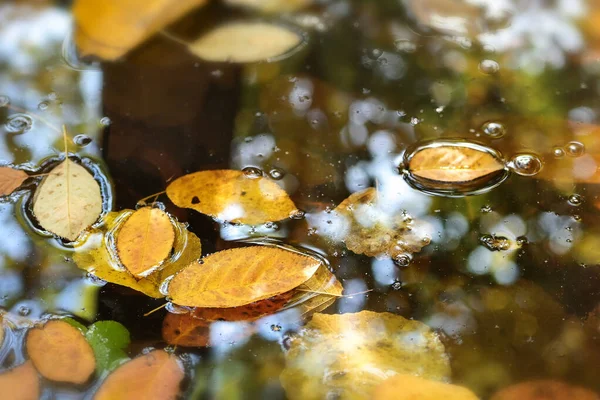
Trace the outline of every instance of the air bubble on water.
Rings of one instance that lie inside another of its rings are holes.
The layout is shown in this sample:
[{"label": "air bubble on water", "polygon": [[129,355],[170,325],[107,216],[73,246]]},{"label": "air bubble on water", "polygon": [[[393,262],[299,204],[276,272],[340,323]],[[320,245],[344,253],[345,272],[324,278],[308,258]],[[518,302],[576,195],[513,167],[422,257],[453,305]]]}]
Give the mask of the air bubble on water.
[{"label": "air bubble on water", "polygon": [[305,212],[301,210],[295,210],[290,213],[290,218],[292,219],[299,220],[304,218],[305,216]]},{"label": "air bubble on water", "polygon": [[507,165],[512,171],[520,175],[525,176],[533,176],[537,174],[542,170],[543,164],[539,157],[535,155],[531,154],[516,154]]},{"label": "air bubble on water", "polygon": [[408,266],[411,262],[412,261],[412,257],[408,254],[398,254],[400,255],[396,255],[393,259],[396,265],[401,266],[399,267],[404,267]]},{"label": "air bubble on water", "polygon": [[25,114],[20,113],[18,114],[14,114],[8,117],[6,122],[5,127],[8,132],[15,133],[23,133],[31,129],[33,125],[33,119],[29,116]]},{"label": "air bubble on water", "polygon": [[0,95],[0,107],[7,107],[10,103],[10,99],[8,96],[4,95]]},{"label": "air bubble on water", "polygon": [[583,221],[582,220],[582,217],[578,214],[574,214],[572,217],[574,221],[579,222]]},{"label": "air bubble on water", "polygon": [[401,289],[402,287],[402,282],[397,280],[391,284],[391,289],[396,291]]},{"label": "air bubble on water", "polygon": [[370,59],[375,60],[379,59],[383,54],[383,52],[381,49],[375,48],[368,51],[367,50],[367,55]]},{"label": "air bubble on water", "polygon": [[579,206],[581,205],[583,201],[583,197],[581,195],[577,194],[572,194],[568,199],[568,203],[572,206]]},{"label": "air bubble on water", "polygon": [[31,313],[32,309],[24,305],[20,305],[22,306],[19,306],[17,311],[19,315],[24,317],[28,316]]},{"label": "air bubble on water", "polygon": [[520,236],[516,238],[517,245],[521,247],[528,244],[529,242],[526,236]]},{"label": "air bubble on water", "polygon": [[272,324],[270,327],[270,329],[274,332],[279,332],[283,329],[282,328],[280,325],[276,324]]},{"label": "air bubble on water", "polygon": [[278,168],[273,168],[269,171],[269,175],[272,179],[276,180],[280,180],[281,179],[285,176],[285,172],[282,170]]},{"label": "air bubble on water", "polygon": [[494,60],[486,59],[487,60],[482,60],[479,65],[479,69],[482,73],[490,75],[497,73],[500,69],[500,65],[495,61]]},{"label": "air bubble on water", "polygon": [[279,229],[279,225],[277,223],[269,221],[264,224],[264,228],[270,230],[277,230]]},{"label": "air bubble on water", "polygon": [[100,124],[104,126],[109,126],[111,123],[112,122],[110,118],[108,117],[102,117],[100,120]]},{"label": "air bubble on water", "polygon": [[489,213],[493,211],[491,207],[488,205],[483,205],[485,206],[481,207],[480,212],[485,213]]},{"label": "air bubble on water", "polygon": [[556,158],[561,158],[565,156],[565,152],[563,148],[559,147],[554,147],[552,151],[553,156]]},{"label": "air bubble on water", "polygon": [[510,240],[505,237],[487,234],[485,234],[480,237],[480,242],[487,248],[492,251],[504,251],[510,249],[511,245]]},{"label": "air bubble on water", "polygon": [[263,172],[260,168],[254,167],[246,167],[242,169],[242,170],[245,175],[250,178],[258,178],[263,176]]},{"label": "air bubble on water", "polygon": [[568,143],[565,147],[565,151],[568,156],[573,157],[578,157],[582,156],[585,152],[585,147],[582,143],[574,141]]},{"label": "air bubble on water", "polygon": [[408,53],[413,53],[415,52],[417,48],[416,44],[408,40],[403,39],[399,39],[394,42],[394,45],[397,50],[400,51]]},{"label": "air bubble on water", "polygon": [[49,106],[49,102],[47,101],[43,101],[38,104],[38,109],[42,111],[47,109]]},{"label": "air bubble on water", "polygon": [[495,139],[502,138],[506,133],[506,128],[502,124],[497,122],[489,121],[484,124],[481,129],[485,135],[493,139]]},{"label": "air bubble on water", "polygon": [[84,134],[78,134],[80,135],[76,135],[73,139],[73,142],[80,147],[84,147],[88,145],[92,142],[92,138]]}]

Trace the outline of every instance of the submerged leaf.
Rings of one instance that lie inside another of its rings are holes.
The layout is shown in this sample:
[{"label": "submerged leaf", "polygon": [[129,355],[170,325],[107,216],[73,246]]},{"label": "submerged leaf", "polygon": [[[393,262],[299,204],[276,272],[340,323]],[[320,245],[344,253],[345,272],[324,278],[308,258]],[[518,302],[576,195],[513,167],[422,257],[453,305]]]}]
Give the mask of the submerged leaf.
[{"label": "submerged leaf", "polygon": [[40,384],[38,374],[31,361],[26,361],[26,362],[1,374],[0,375],[0,392],[4,398],[12,400],[38,400],[40,397]]},{"label": "submerged leaf", "polygon": [[159,288],[164,281],[199,258],[201,254],[201,242],[194,234],[188,231],[182,223],[175,222],[175,242],[173,251],[174,255],[168,259],[157,269],[147,276],[137,279],[119,263],[118,256],[113,252],[111,241],[114,233],[128,216],[132,214],[134,210],[124,210],[120,212],[110,212],[103,220],[103,224],[91,232],[85,243],[75,249],[74,260],[78,267],[105,281],[132,288],[154,298],[164,297]]},{"label": "submerged leaf", "polygon": [[76,0],[73,6],[73,12],[76,24],[75,38],[78,50],[82,56],[94,55],[107,60],[114,60],[120,57],[155,33],[176,20],[197,6],[204,4],[207,0],[129,0],[125,2],[117,0]]},{"label": "submerged leaf", "polygon": [[175,239],[175,233],[169,216],[163,211],[157,208],[144,207],[131,214],[118,232],[116,246],[119,258],[125,267],[136,277],[142,277],[146,276],[159,266],[169,255]]},{"label": "submerged leaf", "polygon": [[85,168],[67,158],[52,170],[36,190],[33,201],[33,212],[37,220],[44,229],[66,239],[72,241],[76,240],[83,231],[91,226],[98,218],[102,210],[102,197],[99,184]]},{"label": "submerged leaf", "polygon": [[290,217],[297,209],[285,191],[274,182],[264,177],[252,177],[241,171],[231,170],[213,170],[211,171],[202,171],[183,176],[170,183],[166,190],[169,199],[178,207],[189,208],[223,221],[248,224],[259,224],[271,221],[278,221]]},{"label": "submerged leaf", "polygon": [[52,320],[40,327],[34,328],[29,331],[26,338],[27,353],[40,374],[49,380],[79,384],[85,383],[94,372],[96,364],[93,350],[79,329],[66,322],[58,320]]},{"label": "submerged leaf", "polygon": [[532,381],[524,382],[513,385],[501,390],[492,396],[490,400],[564,400],[599,400],[600,396],[592,391],[584,388],[567,384],[559,381],[545,380]]},{"label": "submerged leaf", "polygon": [[243,63],[267,60],[283,55],[301,43],[302,39],[300,35],[280,25],[261,22],[235,22],[218,27],[201,37],[190,45],[190,52],[205,60],[219,62],[238,62]]},{"label": "submerged leaf", "polygon": [[369,311],[363,311],[358,313],[337,315],[315,314],[313,318],[291,343],[291,347],[286,354],[286,366],[281,376],[281,382],[291,400],[300,399],[307,400],[334,397],[348,399],[361,399],[370,398],[375,388],[389,377],[399,373],[416,375],[435,380],[444,380],[450,377],[450,364],[443,345],[436,334],[422,323],[389,313],[377,313]]},{"label": "submerged leaf", "polygon": [[343,287],[341,284],[325,265],[322,265],[309,280],[296,288],[292,297],[289,302],[290,305],[296,307],[299,311],[301,318],[305,318],[309,315],[313,313],[322,311],[335,302],[343,293]]},{"label": "submerged leaf", "polygon": [[128,357],[125,351],[130,343],[130,338],[129,331],[121,324],[115,321],[98,321],[91,325],[85,334],[87,340],[93,349],[96,360],[96,368],[101,373],[105,371],[111,371],[117,367],[122,361],[128,359]]},{"label": "submerged leaf", "polygon": [[27,173],[21,170],[16,169],[8,167],[0,167],[0,196],[4,196],[9,195],[12,193],[29,177]]},{"label": "submerged leaf", "polygon": [[417,376],[404,374],[398,374],[384,381],[376,389],[372,398],[374,400],[453,400],[479,400],[479,397],[468,389],[464,387],[422,378]]},{"label": "submerged leaf", "polygon": [[184,377],[184,371],[178,358],[174,355],[161,350],[155,350],[138,357],[120,366],[103,382],[93,400],[124,400],[133,399],[156,400],[175,400],[178,396],[180,390],[179,386]]},{"label": "submerged leaf", "polygon": [[202,259],[200,263],[194,262],[177,274],[170,283],[168,288],[169,296],[174,303],[182,306],[223,308],[240,306],[271,297],[275,295],[289,291],[307,281],[316,271],[321,264],[317,259],[302,254],[273,247],[259,246],[251,246],[222,251],[210,255]]}]

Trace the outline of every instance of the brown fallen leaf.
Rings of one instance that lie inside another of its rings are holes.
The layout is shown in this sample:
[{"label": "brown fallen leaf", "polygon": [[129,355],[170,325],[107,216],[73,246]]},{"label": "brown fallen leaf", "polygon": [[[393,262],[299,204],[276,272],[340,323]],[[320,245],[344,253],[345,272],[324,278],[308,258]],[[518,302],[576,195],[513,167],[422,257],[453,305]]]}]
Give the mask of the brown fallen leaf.
[{"label": "brown fallen leaf", "polygon": [[479,400],[478,396],[468,389],[464,387],[422,378],[417,376],[404,374],[398,374],[382,382],[376,389],[372,398],[374,400],[438,400]]},{"label": "brown fallen leaf", "polygon": [[4,196],[9,195],[15,191],[29,176],[25,171],[12,168],[8,167],[0,167],[0,196]]},{"label": "brown fallen leaf", "polygon": [[210,329],[210,324],[216,321],[254,321],[264,316],[272,314],[284,307],[292,296],[293,292],[287,292],[268,299],[261,300],[247,305],[233,308],[196,308],[189,313],[181,314],[168,313],[163,321],[162,334],[163,338],[168,344],[189,347],[202,347],[210,345],[209,337]]},{"label": "brown fallen leaf", "polygon": [[212,307],[223,308],[240,306],[287,292],[302,284],[312,277],[322,263],[317,259],[294,252],[266,246],[252,246],[221,251],[210,255],[202,259],[200,263],[194,262],[174,276],[168,287],[169,296],[173,303],[184,306],[199,307]]},{"label": "brown fallen leaf", "polygon": [[135,399],[154,400],[174,400],[178,397],[180,390],[180,384],[184,377],[184,371],[178,357],[163,350],[155,350],[136,358],[120,366],[112,373],[107,378],[102,384],[95,395],[93,400],[131,400]]},{"label": "brown fallen leaf", "polygon": [[95,371],[96,363],[92,348],[80,331],[67,322],[56,320],[51,320],[42,326],[31,329],[28,333],[26,339],[27,352],[34,365],[41,375],[50,380],[69,383],[82,384],[86,382]]},{"label": "brown fallen leaf", "polygon": [[0,374],[0,393],[2,394],[2,398],[9,400],[38,400],[40,397],[40,384],[38,374],[31,361],[26,361],[26,362],[4,373]]},{"label": "brown fallen leaf", "polygon": [[191,52],[204,60],[216,62],[233,62],[246,63],[270,60],[287,53],[302,42],[302,37],[297,33],[280,25],[263,22],[235,22],[220,26],[201,37],[189,46]]},{"label": "brown fallen leaf", "polygon": [[189,208],[223,221],[247,224],[258,224],[286,219],[298,210],[285,191],[274,182],[264,177],[255,177],[247,175],[243,171],[229,170],[212,170],[198,172],[183,176],[170,183],[166,190],[169,199],[178,207]]},{"label": "brown fallen leaf", "polygon": [[93,55],[106,60],[114,60],[120,57],[166,26],[175,21],[194,8],[206,3],[206,0],[129,0],[125,2],[117,0],[76,0],[73,6],[73,13],[76,25],[75,39],[78,50],[82,56]]},{"label": "brown fallen leaf", "polygon": [[410,257],[410,254],[418,252],[430,242],[430,238],[416,233],[414,229],[417,224],[409,215],[401,213],[394,213],[390,214],[384,202],[380,201],[380,195],[375,188],[369,188],[363,191],[354,193],[337,206],[332,213],[332,221],[346,228],[346,233],[343,240],[348,249],[358,254],[364,254],[368,256],[388,256],[402,263],[404,258]]},{"label": "brown fallen leaf", "polygon": [[535,381],[524,382],[513,385],[501,390],[493,395],[491,400],[585,400],[600,400],[600,396],[592,391],[581,387],[571,385],[563,382],[550,380],[539,380]]},{"label": "brown fallen leaf", "polygon": [[162,262],[169,256],[175,240],[175,232],[168,214],[157,208],[145,207],[136,211],[129,216],[117,234],[116,247],[120,261],[135,276],[139,278],[147,276],[161,266]]},{"label": "brown fallen leaf", "polygon": [[336,315],[314,314],[312,319],[298,335],[291,340],[290,347],[285,356],[287,365],[279,378],[290,400],[301,399],[305,400],[322,399],[331,396],[347,399],[360,399],[371,398],[374,390],[381,382],[396,374],[411,374],[434,380],[447,380],[451,372],[448,358],[443,345],[437,335],[422,323],[389,313],[377,313],[369,311],[364,311],[357,313]]},{"label": "brown fallen leaf", "polygon": [[51,170],[36,190],[33,199],[33,212],[40,225],[46,230],[74,242],[83,231],[90,227],[100,216],[102,209],[102,197],[99,184],[85,168],[69,159],[67,159]]}]

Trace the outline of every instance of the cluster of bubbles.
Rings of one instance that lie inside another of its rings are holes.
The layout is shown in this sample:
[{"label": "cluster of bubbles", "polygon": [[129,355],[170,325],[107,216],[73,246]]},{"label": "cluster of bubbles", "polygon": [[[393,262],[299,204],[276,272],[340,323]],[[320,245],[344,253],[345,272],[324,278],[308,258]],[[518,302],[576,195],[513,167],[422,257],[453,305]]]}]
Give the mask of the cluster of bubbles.
[{"label": "cluster of bubbles", "polygon": [[574,157],[579,157],[585,154],[585,146],[581,143],[576,141],[572,141],[561,147],[558,146],[553,148],[552,153],[555,158],[561,158],[565,156]]}]

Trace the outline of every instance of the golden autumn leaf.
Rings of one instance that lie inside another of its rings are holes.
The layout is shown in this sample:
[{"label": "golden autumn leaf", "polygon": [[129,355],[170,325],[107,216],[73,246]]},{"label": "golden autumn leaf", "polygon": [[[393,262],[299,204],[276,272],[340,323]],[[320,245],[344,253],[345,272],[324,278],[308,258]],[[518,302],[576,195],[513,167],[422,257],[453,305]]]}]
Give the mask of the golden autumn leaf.
[{"label": "golden autumn leaf", "polygon": [[184,373],[181,363],[177,357],[162,350],[155,350],[138,357],[120,366],[112,373],[107,378],[102,384],[95,395],[93,400],[131,400],[135,399],[154,400],[175,400],[178,396],[180,390],[179,386],[184,377]]},{"label": "golden autumn leaf", "polygon": [[8,167],[0,167],[0,196],[4,196],[9,195],[21,185],[29,176],[25,171],[20,170]]},{"label": "golden autumn leaf", "polygon": [[80,384],[85,383],[95,371],[96,363],[92,348],[80,331],[69,323],[58,320],[51,320],[42,326],[31,329],[28,333],[26,339],[27,352],[34,365],[41,375],[50,380],[61,382]]},{"label": "golden autumn leaf", "polygon": [[138,278],[147,276],[160,266],[163,261],[169,256],[175,239],[175,232],[168,214],[158,208],[144,207],[130,215],[118,232],[116,246],[119,258],[128,271]]},{"label": "golden autumn leaf", "polygon": [[592,391],[581,387],[571,385],[563,382],[550,380],[538,380],[532,381],[524,382],[513,385],[499,391],[492,396],[490,400],[568,400],[600,400],[600,396]]},{"label": "golden autumn leaf", "polygon": [[114,253],[110,244],[116,231],[117,233],[120,226],[126,222],[128,217],[133,214],[134,210],[125,210],[118,212],[111,212],[106,215],[101,226],[92,230],[84,243],[75,248],[74,260],[78,267],[105,281],[132,288],[154,298],[164,297],[159,288],[164,281],[199,258],[201,254],[201,242],[195,235],[187,230],[184,224],[176,222],[174,226],[175,234],[175,241],[173,247],[174,256],[164,261],[158,269],[153,270],[150,274],[139,279],[135,277],[119,262],[118,255]]},{"label": "golden autumn leaf", "polygon": [[325,265],[322,265],[309,280],[299,286],[293,291],[293,295],[289,302],[288,307],[296,307],[300,313],[300,317],[303,318],[313,313],[320,312],[335,302],[337,298],[341,297],[343,292],[343,287],[341,284]]},{"label": "golden autumn leaf", "polygon": [[479,397],[468,389],[464,387],[422,378],[417,376],[404,374],[398,374],[382,382],[375,390],[372,399],[375,400],[432,400],[479,400]]},{"label": "golden autumn leaf", "polygon": [[381,197],[382,195],[374,188],[369,188],[363,191],[354,193],[337,206],[332,213],[331,219],[334,224],[339,224],[340,230],[344,232],[343,240],[348,249],[358,254],[364,254],[368,256],[388,256],[401,262],[412,254],[418,252],[430,242],[430,238],[417,232],[418,223],[413,220],[409,215],[399,212],[390,211]]},{"label": "golden autumn leaf", "polygon": [[225,308],[241,306],[279,294],[289,291],[307,281],[316,271],[321,264],[317,259],[294,252],[266,246],[252,246],[221,251],[203,258],[200,262],[193,262],[174,277],[168,287],[169,296],[173,303],[184,306]]},{"label": "golden autumn leaf", "polygon": [[232,170],[211,170],[197,172],[183,176],[170,183],[166,190],[169,199],[178,207],[189,208],[223,221],[248,224],[258,224],[285,219],[297,211],[296,207],[285,191],[274,182],[264,177],[249,176],[242,171]]},{"label": "golden autumn leaf", "polygon": [[0,393],[4,398],[12,400],[38,400],[40,397],[40,384],[38,374],[31,361],[26,361],[26,362],[5,372],[0,375]]},{"label": "golden autumn leaf", "polygon": [[35,192],[33,200],[33,212],[40,225],[47,231],[72,241],[76,240],[82,232],[91,226],[98,218],[102,210],[102,197],[99,184],[85,168],[69,159],[67,159],[51,170],[44,179]]},{"label": "golden autumn leaf", "polygon": [[166,26],[175,21],[194,8],[204,4],[207,0],[129,0],[125,1],[113,0],[76,0],[73,6],[73,12],[76,24],[75,39],[78,50],[82,56],[93,55],[106,60],[114,60],[120,57]]},{"label": "golden autumn leaf", "polygon": [[189,46],[191,52],[204,60],[216,62],[233,62],[246,63],[273,59],[286,53],[301,43],[302,37],[297,33],[280,25],[262,22],[235,22],[220,26],[204,35]]},{"label": "golden autumn leaf", "polygon": [[291,342],[289,351],[285,354],[286,366],[280,378],[289,399],[317,400],[333,396],[345,399],[360,399],[371,398],[374,389],[382,382],[395,374],[412,374],[435,380],[444,380],[449,378],[451,372],[448,358],[443,345],[437,335],[422,323],[389,313],[377,313],[369,311],[363,311],[358,313],[337,315],[315,314],[312,319]]}]

